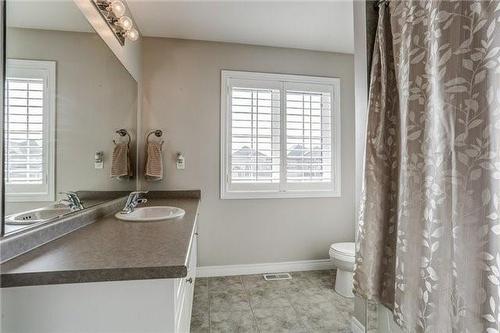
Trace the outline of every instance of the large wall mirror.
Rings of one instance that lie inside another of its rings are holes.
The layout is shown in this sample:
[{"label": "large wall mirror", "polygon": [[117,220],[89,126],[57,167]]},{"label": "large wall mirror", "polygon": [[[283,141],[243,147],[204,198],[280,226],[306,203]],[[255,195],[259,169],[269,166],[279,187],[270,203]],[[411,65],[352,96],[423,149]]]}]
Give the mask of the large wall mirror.
[{"label": "large wall mirror", "polygon": [[[5,61],[6,67],[4,86],[4,127],[3,131],[4,153],[4,235],[41,224],[123,195],[136,188],[133,174],[134,148],[137,114],[137,83],[90,25],[73,1],[23,1],[7,0],[6,7]],[[128,161],[120,156],[129,156]],[[115,157],[112,170],[113,152]]]}]

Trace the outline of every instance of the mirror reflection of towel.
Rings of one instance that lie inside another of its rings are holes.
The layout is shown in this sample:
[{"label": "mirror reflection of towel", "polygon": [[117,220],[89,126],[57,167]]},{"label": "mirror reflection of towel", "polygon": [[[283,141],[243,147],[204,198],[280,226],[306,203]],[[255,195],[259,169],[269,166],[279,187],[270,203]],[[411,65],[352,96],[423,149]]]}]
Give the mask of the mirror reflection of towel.
[{"label": "mirror reflection of towel", "polygon": [[133,172],[132,172],[130,155],[128,143],[117,143],[114,148],[112,156],[111,175],[112,178],[116,178],[121,179],[128,178],[133,176]]},{"label": "mirror reflection of towel", "polygon": [[150,181],[159,181],[163,179],[163,169],[162,150],[162,146],[163,142],[149,142],[147,145],[147,153],[145,171],[145,178]]}]

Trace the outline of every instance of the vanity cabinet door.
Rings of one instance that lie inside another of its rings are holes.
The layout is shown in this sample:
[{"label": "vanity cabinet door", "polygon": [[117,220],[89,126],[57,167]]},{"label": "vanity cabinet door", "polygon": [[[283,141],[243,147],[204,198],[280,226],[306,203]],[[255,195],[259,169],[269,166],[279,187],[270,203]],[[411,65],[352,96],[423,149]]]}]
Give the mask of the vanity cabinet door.
[{"label": "vanity cabinet door", "polygon": [[189,332],[190,329],[191,313],[193,301],[194,287],[196,275],[197,255],[197,234],[194,235],[190,251],[190,255],[187,268],[187,276],[181,279],[177,279],[178,287],[176,295],[176,331],[180,333]]}]

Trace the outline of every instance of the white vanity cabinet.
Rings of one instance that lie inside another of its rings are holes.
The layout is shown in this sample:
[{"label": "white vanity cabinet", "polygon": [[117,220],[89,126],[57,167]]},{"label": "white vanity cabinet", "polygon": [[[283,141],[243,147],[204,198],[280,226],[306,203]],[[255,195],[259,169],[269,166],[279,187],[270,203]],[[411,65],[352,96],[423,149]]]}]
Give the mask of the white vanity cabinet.
[{"label": "white vanity cabinet", "polygon": [[0,289],[1,294],[2,318],[0,332],[5,333],[99,333],[182,333],[189,332],[197,261],[197,237],[195,233],[192,240],[188,258],[187,276],[182,278],[164,279],[153,279],[65,284],[6,288]]},{"label": "white vanity cabinet", "polygon": [[189,260],[187,268],[187,274],[186,278],[175,279],[174,284],[175,292],[175,300],[174,304],[175,310],[175,332],[189,332],[190,330],[191,313],[193,302],[194,287],[196,275],[197,255],[197,234],[195,234],[191,248]]}]

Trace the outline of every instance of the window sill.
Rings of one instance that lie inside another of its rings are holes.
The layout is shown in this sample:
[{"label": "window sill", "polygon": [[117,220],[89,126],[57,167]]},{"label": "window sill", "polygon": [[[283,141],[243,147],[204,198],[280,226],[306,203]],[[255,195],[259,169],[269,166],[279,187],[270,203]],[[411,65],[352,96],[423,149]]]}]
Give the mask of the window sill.
[{"label": "window sill", "polygon": [[221,193],[220,199],[225,200],[233,200],[256,199],[283,199],[306,198],[341,198],[341,192],[327,191],[291,191],[289,192],[227,192]]}]

